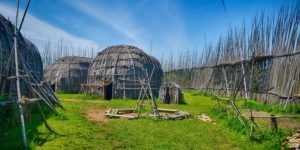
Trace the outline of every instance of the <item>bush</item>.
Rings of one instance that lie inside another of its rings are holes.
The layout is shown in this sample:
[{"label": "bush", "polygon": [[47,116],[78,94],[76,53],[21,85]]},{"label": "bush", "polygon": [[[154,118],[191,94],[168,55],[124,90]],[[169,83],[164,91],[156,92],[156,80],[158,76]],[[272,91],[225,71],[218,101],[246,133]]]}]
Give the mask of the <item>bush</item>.
[{"label": "bush", "polygon": [[275,114],[300,114],[300,108],[299,106],[294,104],[293,105],[289,105],[285,110],[284,107],[282,105],[276,104],[278,105],[264,104],[260,103],[253,100],[246,100],[241,106],[241,108],[252,109],[254,109],[258,111],[264,111],[269,112]]},{"label": "bush", "polygon": [[224,109],[219,110],[213,109],[211,112],[212,115],[216,116],[220,119],[224,120],[225,122],[226,127],[237,132],[242,134],[248,136],[250,141],[254,142],[263,143],[268,143],[264,149],[281,149],[282,147],[282,142],[285,138],[287,135],[291,134],[279,129],[276,131],[271,131],[267,128],[266,128],[262,130],[254,128],[251,137],[247,135],[250,135],[251,122],[248,120],[244,119],[246,127],[241,123],[238,117],[232,114],[228,115],[227,111]]}]

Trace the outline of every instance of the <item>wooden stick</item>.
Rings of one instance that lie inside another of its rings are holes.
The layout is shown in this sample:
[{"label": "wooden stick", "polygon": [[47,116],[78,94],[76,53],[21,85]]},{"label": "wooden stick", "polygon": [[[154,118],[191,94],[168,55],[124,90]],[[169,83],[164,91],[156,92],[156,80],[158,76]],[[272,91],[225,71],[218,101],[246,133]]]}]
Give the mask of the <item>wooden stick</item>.
[{"label": "wooden stick", "polygon": [[[17,41],[17,37],[18,33],[17,30],[18,22],[19,4],[19,0],[17,0],[17,5],[16,22],[15,27],[14,44],[14,48],[15,66],[16,79],[17,89],[17,101],[20,102],[21,100],[21,91],[20,86],[19,71],[18,56]],[[24,149],[26,149],[28,148],[27,139],[26,133],[25,124],[23,113],[23,107],[19,102],[18,106],[19,110],[19,114],[21,123],[22,137],[23,141]]]}]

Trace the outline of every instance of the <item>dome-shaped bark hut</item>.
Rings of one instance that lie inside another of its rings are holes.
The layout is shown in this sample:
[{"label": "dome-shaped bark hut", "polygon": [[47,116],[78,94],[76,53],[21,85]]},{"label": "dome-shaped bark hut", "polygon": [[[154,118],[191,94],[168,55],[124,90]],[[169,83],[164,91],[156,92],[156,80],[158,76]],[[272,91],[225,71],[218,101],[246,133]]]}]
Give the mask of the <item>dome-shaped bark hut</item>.
[{"label": "dome-shaped bark hut", "polygon": [[[5,94],[14,93],[15,87],[12,80],[7,80],[7,78],[15,74],[14,63],[13,49],[14,39],[14,25],[4,17],[0,13],[0,90],[1,95]],[[18,34],[17,41],[18,41],[19,59],[19,66],[20,70],[24,70],[25,65],[28,72],[29,71],[35,75],[35,80],[40,81],[43,79],[42,72],[43,74],[42,62],[40,54],[36,46],[26,39],[20,34]],[[24,81],[21,81],[22,88],[22,92],[25,96],[28,91],[28,87]]]},{"label": "dome-shaped bark hut", "polygon": [[51,86],[53,90],[54,91],[58,92],[71,93],[76,93],[80,92],[81,88],[81,84],[85,84],[87,80],[88,70],[90,64],[92,60],[92,58],[82,57],[71,56],[67,56],[58,60],[54,63],[48,66],[44,73],[44,76],[46,80]]},{"label": "dome-shaped bark hut", "polygon": [[159,87],[160,87],[163,75],[163,70],[162,72],[161,66],[158,60],[151,56],[147,54],[137,47],[125,45],[118,45],[109,47],[98,53],[97,57],[93,61],[91,65],[89,70],[88,81],[89,86],[99,87],[98,89],[100,93],[103,97],[107,99],[114,98],[128,98],[137,99],[139,95],[142,85],[140,81],[150,79],[149,83],[150,83],[153,95],[158,96]]},{"label": "dome-shaped bark hut", "polygon": [[184,100],[183,91],[182,93],[181,87],[177,84],[173,82],[168,82],[161,86],[159,93],[159,99],[164,103],[171,104],[169,103],[176,104],[181,104],[185,103]]},{"label": "dome-shaped bark hut", "polygon": [[[15,117],[16,109],[16,105],[19,105],[20,119],[22,120],[23,115],[22,110],[26,110],[27,114],[31,114],[31,105],[33,104],[37,105],[40,113],[44,118],[43,109],[45,107],[40,107],[40,101],[44,102],[45,105],[52,110],[55,111],[55,105],[62,106],[60,102],[50,88],[45,82],[43,76],[42,60],[38,50],[36,46],[28,40],[23,37],[21,33],[17,30],[13,24],[0,14],[0,116],[1,120],[0,123],[0,127],[5,126],[12,124],[16,124],[16,119],[10,119]],[[23,126],[25,122],[21,121]],[[14,34],[16,30],[18,33]],[[30,115],[26,115],[27,117],[30,117]],[[17,53],[14,53],[16,49]],[[17,63],[18,67],[15,67]],[[23,127],[22,131],[25,131]]]}]

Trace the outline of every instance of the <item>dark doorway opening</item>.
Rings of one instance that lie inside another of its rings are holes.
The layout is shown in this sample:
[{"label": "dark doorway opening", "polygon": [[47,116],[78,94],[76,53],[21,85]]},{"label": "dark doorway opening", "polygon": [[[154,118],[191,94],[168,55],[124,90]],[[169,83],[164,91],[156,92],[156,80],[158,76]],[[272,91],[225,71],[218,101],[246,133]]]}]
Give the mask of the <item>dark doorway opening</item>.
[{"label": "dark doorway opening", "polygon": [[170,88],[168,87],[166,87],[166,93],[165,97],[165,101],[168,105],[170,102]]},{"label": "dark doorway opening", "polygon": [[113,93],[112,88],[112,82],[108,80],[106,81],[104,81],[104,88],[103,86],[104,90],[103,89],[104,94],[103,95],[105,100],[111,100],[112,98],[112,91]]},{"label": "dark doorway opening", "polygon": [[51,84],[51,88],[55,93],[55,84]]}]

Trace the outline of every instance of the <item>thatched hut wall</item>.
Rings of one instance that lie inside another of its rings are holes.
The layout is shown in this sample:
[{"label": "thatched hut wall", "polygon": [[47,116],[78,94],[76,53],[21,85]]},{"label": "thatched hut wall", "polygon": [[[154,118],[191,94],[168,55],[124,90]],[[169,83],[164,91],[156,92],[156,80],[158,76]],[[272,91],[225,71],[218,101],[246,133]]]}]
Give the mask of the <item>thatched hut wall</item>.
[{"label": "thatched hut wall", "polygon": [[14,44],[15,34],[14,36],[15,26],[0,14],[0,127],[9,126],[15,124],[16,118],[15,114],[17,101],[25,102],[26,106],[23,107],[23,110],[27,112],[35,112],[35,110],[31,110],[31,107],[27,104],[31,103],[28,101],[36,100],[36,98],[40,98],[48,108],[55,111],[55,105],[62,106],[59,100],[55,96],[52,90],[45,84],[43,76],[42,60],[38,50],[36,46],[28,40],[23,37],[21,33],[17,33],[17,38],[16,48],[18,56],[17,60],[18,62],[18,68],[20,88],[22,99],[17,99],[16,65],[15,59],[15,55],[14,51],[15,49]]},{"label": "thatched hut wall", "polygon": [[[131,98],[135,99],[139,97],[139,94],[142,86],[139,80],[147,79],[152,75],[150,82],[151,88],[154,96],[158,96],[159,88],[162,82],[163,72],[160,65],[159,61],[155,58],[147,54],[137,47],[124,45],[118,45],[109,47],[98,53],[97,57],[93,61],[89,70],[88,80],[88,84],[96,86],[102,86],[105,81],[112,81],[112,98]],[[99,88],[101,89],[100,94],[103,93],[103,88]]]},{"label": "thatched hut wall", "polygon": [[44,74],[46,81],[47,82],[51,85],[52,89],[57,92],[72,93],[76,93],[80,92],[81,88],[81,84],[85,84],[87,80],[88,70],[89,67],[92,60],[91,58],[83,57],[67,56],[58,60],[54,63],[49,66],[48,67],[45,71]]},{"label": "thatched hut wall", "polygon": [[[14,54],[13,50],[14,36],[14,25],[4,17],[0,13],[0,95],[6,94],[11,95],[11,93],[16,93],[15,82],[12,80],[7,80],[8,77],[15,75],[15,70],[13,66],[14,64]],[[18,41],[19,59],[19,66],[20,70],[24,72],[24,65],[30,68],[30,71],[34,73],[38,77],[36,78],[39,82],[43,78],[42,74],[43,70],[41,57],[37,48],[30,41],[26,39],[20,34],[18,34],[17,41]],[[24,95],[28,95],[28,86],[21,80],[22,94]],[[24,73],[20,72],[20,76]]]},{"label": "thatched hut wall", "polygon": [[[26,45],[27,49],[26,47],[27,52],[24,56],[24,58],[26,61],[26,65],[30,67],[38,76],[43,77],[43,70],[42,59],[38,49],[37,48],[32,42],[27,39],[25,39]],[[42,78],[38,79],[39,80]]]},{"label": "thatched hut wall", "polygon": [[159,98],[163,103],[172,104],[181,104],[185,103],[183,93],[181,87],[177,84],[173,82],[168,82],[161,86],[159,93]]}]

